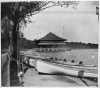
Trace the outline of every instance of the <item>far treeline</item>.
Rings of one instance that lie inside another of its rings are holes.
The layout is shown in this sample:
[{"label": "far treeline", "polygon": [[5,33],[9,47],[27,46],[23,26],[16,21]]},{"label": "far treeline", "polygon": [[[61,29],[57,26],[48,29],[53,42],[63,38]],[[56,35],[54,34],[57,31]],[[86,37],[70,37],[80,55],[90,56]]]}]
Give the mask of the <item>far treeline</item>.
[{"label": "far treeline", "polygon": [[87,43],[86,45],[86,43],[78,42],[67,42],[66,45],[67,47],[71,47],[73,49],[98,49],[98,44]]},{"label": "far treeline", "polygon": [[[86,45],[86,43],[78,42],[66,42],[66,43],[65,47],[69,47],[73,49],[98,49],[98,44],[87,43]],[[25,49],[27,49],[38,48],[38,44],[36,38],[34,41],[28,40],[24,38],[20,40],[19,44],[20,48]]]},{"label": "far treeline", "polygon": [[[65,47],[69,47],[73,49],[98,49],[98,44],[87,43],[86,45],[86,43],[78,42],[66,42],[66,43]],[[19,44],[18,45],[20,49],[27,49],[38,48],[38,43],[36,39],[33,40],[35,41],[27,40],[26,38],[22,38],[19,40]],[[2,43],[1,41],[1,49],[7,48],[8,45],[9,47],[9,43],[7,41],[3,41],[3,39],[1,39]]]}]

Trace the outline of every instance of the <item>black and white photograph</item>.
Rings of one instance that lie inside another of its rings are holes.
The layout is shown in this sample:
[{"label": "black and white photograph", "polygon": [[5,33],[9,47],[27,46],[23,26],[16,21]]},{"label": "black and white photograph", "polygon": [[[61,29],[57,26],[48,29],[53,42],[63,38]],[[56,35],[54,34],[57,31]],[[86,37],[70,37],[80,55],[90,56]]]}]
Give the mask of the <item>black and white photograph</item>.
[{"label": "black and white photograph", "polygon": [[27,1],[9,1],[4,0],[6,1],[1,0],[1,86],[4,87],[99,87],[99,83],[98,83],[100,80],[98,80],[99,76],[99,21],[99,1],[64,1]]}]

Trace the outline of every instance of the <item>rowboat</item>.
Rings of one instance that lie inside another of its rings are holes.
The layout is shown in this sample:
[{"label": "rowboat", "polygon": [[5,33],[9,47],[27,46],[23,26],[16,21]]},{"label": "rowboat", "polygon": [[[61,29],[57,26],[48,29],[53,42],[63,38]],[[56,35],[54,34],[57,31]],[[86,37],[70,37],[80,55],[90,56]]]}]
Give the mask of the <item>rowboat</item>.
[{"label": "rowboat", "polygon": [[[84,65],[78,64],[72,66],[77,66],[88,67],[94,67],[96,66],[92,64],[90,65],[86,65],[82,64]],[[70,65],[70,64],[69,63],[69,65]]]},{"label": "rowboat", "polygon": [[42,73],[51,74],[59,74],[68,75],[80,77],[91,78],[97,78],[98,76],[98,74],[96,73],[90,72],[90,70],[98,70],[96,69],[89,69],[88,67],[80,68],[81,69],[71,66],[66,66],[59,64],[55,63],[47,62],[41,60],[37,60],[36,66],[36,70],[37,68],[38,72]]}]

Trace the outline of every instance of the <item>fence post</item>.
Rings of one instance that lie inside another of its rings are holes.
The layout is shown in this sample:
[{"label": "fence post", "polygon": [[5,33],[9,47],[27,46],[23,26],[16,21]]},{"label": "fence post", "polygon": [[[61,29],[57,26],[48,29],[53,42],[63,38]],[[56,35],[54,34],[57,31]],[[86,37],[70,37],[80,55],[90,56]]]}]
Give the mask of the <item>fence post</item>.
[{"label": "fence post", "polygon": [[[22,65],[22,71],[24,74],[24,65],[22,63],[21,67]],[[21,60],[22,62],[21,63],[25,62],[24,61],[24,57],[23,55],[21,59],[23,60]]]},{"label": "fence post", "polygon": [[10,86],[10,56],[8,54],[8,58],[7,58],[9,62],[8,65],[8,86]]}]

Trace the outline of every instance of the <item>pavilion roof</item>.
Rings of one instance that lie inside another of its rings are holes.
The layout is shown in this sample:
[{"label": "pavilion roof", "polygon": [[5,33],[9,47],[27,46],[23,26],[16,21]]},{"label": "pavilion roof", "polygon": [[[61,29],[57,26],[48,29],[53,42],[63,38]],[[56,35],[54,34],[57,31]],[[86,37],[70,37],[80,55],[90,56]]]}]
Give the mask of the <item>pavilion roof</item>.
[{"label": "pavilion roof", "polygon": [[43,37],[38,40],[40,41],[50,40],[49,41],[51,40],[60,41],[65,41],[67,40],[56,35],[51,32],[49,33]]}]

